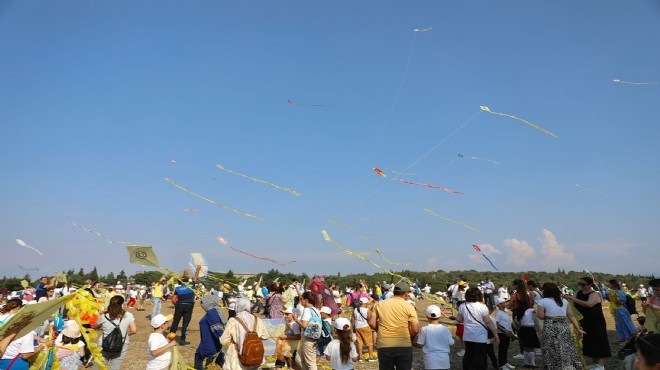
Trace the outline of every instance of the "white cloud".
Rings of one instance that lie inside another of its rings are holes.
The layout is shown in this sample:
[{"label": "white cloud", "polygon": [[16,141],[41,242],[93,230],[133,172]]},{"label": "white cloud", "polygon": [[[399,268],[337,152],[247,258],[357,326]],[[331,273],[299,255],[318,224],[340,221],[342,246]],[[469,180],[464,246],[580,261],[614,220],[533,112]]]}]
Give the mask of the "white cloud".
[{"label": "white cloud", "polygon": [[536,251],[527,241],[515,239],[507,239],[503,242],[505,247],[509,248],[509,255],[507,259],[508,264],[512,266],[517,268],[524,267],[528,268],[534,262],[536,255]]},{"label": "white cloud", "polygon": [[440,264],[439,260],[435,257],[431,257],[426,263],[427,267],[432,268],[436,268]]},{"label": "white cloud", "polygon": [[574,253],[567,252],[564,245],[559,243],[553,233],[547,229],[543,229],[543,234],[540,240],[542,244],[540,249],[541,259],[541,266],[545,269],[551,271],[555,270],[558,268],[570,269],[577,268],[578,264],[573,254]]},{"label": "white cloud", "polygon": [[484,254],[488,255],[497,254],[501,254],[501,251],[497,248],[488,243],[484,244],[479,244],[478,246],[482,251]]}]

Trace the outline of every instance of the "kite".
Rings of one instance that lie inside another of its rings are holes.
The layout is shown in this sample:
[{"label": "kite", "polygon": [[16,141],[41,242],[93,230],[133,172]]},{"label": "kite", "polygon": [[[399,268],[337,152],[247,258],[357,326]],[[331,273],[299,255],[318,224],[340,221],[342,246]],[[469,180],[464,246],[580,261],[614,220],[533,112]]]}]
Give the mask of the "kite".
[{"label": "kite", "polygon": [[334,224],[347,228],[351,229],[354,227],[340,222],[338,222],[332,219],[327,219],[328,222]]},{"label": "kite", "polygon": [[292,189],[291,189],[283,187],[249,176],[230,170],[226,168],[219,164],[216,164],[216,168],[217,167],[222,170],[251,180],[260,183],[264,184],[277,189],[280,190],[287,192],[295,196],[299,196],[302,194]]},{"label": "kite", "polygon": [[194,196],[198,198],[206,201],[217,206],[225,209],[234,213],[255,219],[261,221],[265,220],[264,218],[246,213],[242,212],[230,207],[205,197],[189,190],[177,184],[169,178],[164,178],[166,182],[170,183],[177,188]]},{"label": "kite", "polygon": [[496,112],[490,110],[489,107],[485,106],[480,106],[481,110],[485,111],[492,114],[504,116],[520,121],[532,127],[549,135],[554,138],[558,138],[555,134],[542,127],[532,123],[528,121],[512,115]]},{"label": "kite", "polygon": [[618,79],[614,79],[613,82],[622,84],[637,85],[658,85],[658,82],[651,82],[653,81],[647,82],[633,82],[623,81]]},{"label": "kite", "polygon": [[394,180],[403,183],[407,184],[412,185],[427,187],[436,189],[455,194],[465,194],[462,192],[445,188],[437,185],[420,183],[407,181],[402,179],[395,178]]},{"label": "kite", "polygon": [[270,258],[262,257],[257,256],[230,246],[229,248],[235,251],[249,256],[256,259],[264,260],[272,262],[280,266],[285,266],[289,264],[294,263],[297,261],[293,260],[286,262],[280,262]]},{"label": "kite", "polygon": [[355,253],[343,247],[337,243],[332,240],[326,231],[327,230],[322,230],[321,232],[325,240],[338,248],[343,252],[351,256],[353,256],[363,260],[364,261],[369,263],[378,269],[387,273],[394,276],[410,281],[410,279],[401,275],[395,273],[386,268],[383,267],[373,262],[361,254]]},{"label": "kite", "polygon": [[99,232],[92,230],[77,224],[76,222],[69,217],[69,221],[71,222],[73,226],[80,228],[82,230],[90,233],[104,239],[105,240],[110,244],[118,244],[129,245],[133,245],[134,243],[129,242],[125,242],[116,240],[112,240],[107,237]]},{"label": "kite", "polygon": [[228,243],[225,238],[224,238],[221,236],[217,236],[216,239],[220,244],[224,245],[228,245]]},{"label": "kite", "polygon": [[383,172],[383,171],[376,167],[374,167],[373,170],[375,172],[382,177],[387,177],[387,174]]},{"label": "kite", "polygon": [[[198,277],[203,277],[207,276],[208,272],[208,265],[205,259],[201,253],[191,253],[191,257],[189,261],[189,265]],[[199,273],[196,272],[199,268]]]},{"label": "kite", "polygon": [[419,29],[415,28],[414,31],[415,32],[426,32],[432,30],[432,27],[430,27],[423,29]]},{"label": "kite", "polygon": [[147,246],[127,245],[126,248],[129,255],[129,262],[134,264],[147,265],[162,269],[153,250],[151,246]]},{"label": "kite", "polygon": [[468,228],[468,229],[476,232],[480,232],[480,230],[475,228],[471,226],[449,218],[441,215],[434,212],[430,209],[428,208],[423,209],[428,213],[441,218],[445,220],[462,226]]},{"label": "kite", "polygon": [[499,163],[493,160],[486,158],[479,157],[475,157],[471,156],[472,157],[466,157],[459,153],[457,156],[459,158],[469,159],[476,160],[483,160],[494,164],[499,165]]},{"label": "kite", "polygon": [[171,158],[170,163],[175,164],[177,163],[176,157],[172,157],[172,160]]},{"label": "kite", "polygon": [[334,107],[329,105],[319,104],[301,104],[297,103],[294,101],[289,99],[287,102],[289,104],[304,107],[317,107],[321,108],[334,109]]},{"label": "kite", "polygon": [[411,263],[396,263],[389,260],[382,254],[379,248],[375,248],[376,252],[381,258],[387,262],[392,265],[409,266],[413,266],[413,264]]},{"label": "kite", "polygon": [[20,265],[17,265],[19,268],[25,271],[39,271],[39,268],[25,268]]},{"label": "kite", "polygon": [[199,213],[200,211],[199,209],[195,208],[182,208],[184,209],[179,209],[184,212],[195,213]]},{"label": "kite", "polygon": [[16,239],[17,244],[22,247],[33,250],[39,254],[39,255],[43,255],[41,251],[40,251],[34,247],[26,243],[22,240],[20,239]]},{"label": "kite", "polygon": [[581,189],[592,192],[602,194],[605,192],[599,190],[583,186],[584,185],[579,184],[575,184],[575,187]]},{"label": "kite", "polygon": [[473,247],[477,252],[481,253],[481,254],[491,265],[497,272],[498,270],[494,265],[490,259],[482,252],[479,246],[475,245],[473,245]]}]

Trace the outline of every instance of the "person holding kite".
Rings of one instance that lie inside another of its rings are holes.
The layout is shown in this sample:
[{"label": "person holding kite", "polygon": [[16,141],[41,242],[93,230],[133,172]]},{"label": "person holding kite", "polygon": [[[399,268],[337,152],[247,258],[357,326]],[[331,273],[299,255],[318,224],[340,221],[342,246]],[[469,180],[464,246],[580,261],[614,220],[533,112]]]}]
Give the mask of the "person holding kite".
[{"label": "person holding kite", "polygon": [[[179,344],[183,346],[189,344],[186,340],[187,329],[191,319],[194,307],[195,297],[195,293],[188,284],[191,280],[186,276],[181,279],[180,284],[182,285],[177,286],[174,291],[174,296],[176,297],[175,310],[172,325],[170,329],[170,333],[176,333],[180,320],[183,319],[181,334]],[[193,290],[194,288],[194,282],[193,284]]]}]

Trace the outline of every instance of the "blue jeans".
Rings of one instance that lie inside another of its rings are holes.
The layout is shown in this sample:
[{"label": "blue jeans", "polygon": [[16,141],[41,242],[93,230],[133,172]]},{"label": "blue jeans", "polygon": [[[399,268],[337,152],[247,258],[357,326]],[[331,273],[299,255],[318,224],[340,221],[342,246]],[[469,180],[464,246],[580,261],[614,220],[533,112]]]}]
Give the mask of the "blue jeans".
[{"label": "blue jeans", "polygon": [[387,347],[385,348],[378,348],[377,353],[378,351],[379,370],[401,370],[412,370],[413,352],[412,347]]},{"label": "blue jeans", "polygon": [[151,300],[152,305],[151,316],[152,318],[157,315],[160,314],[161,308],[161,299],[159,296],[158,298],[152,297]]}]

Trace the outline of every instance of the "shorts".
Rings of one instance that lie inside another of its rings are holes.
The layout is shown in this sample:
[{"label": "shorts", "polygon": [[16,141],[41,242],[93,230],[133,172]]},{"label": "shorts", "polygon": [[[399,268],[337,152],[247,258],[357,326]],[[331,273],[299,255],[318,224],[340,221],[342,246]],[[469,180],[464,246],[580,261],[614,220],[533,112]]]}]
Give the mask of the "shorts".
[{"label": "shorts", "polygon": [[373,337],[371,328],[368,326],[360,328],[356,329],[355,328],[355,332],[357,337],[358,346],[372,346],[373,344]]},{"label": "shorts", "polygon": [[464,325],[462,324],[456,324],[456,336],[462,339],[463,337],[464,329]]}]

